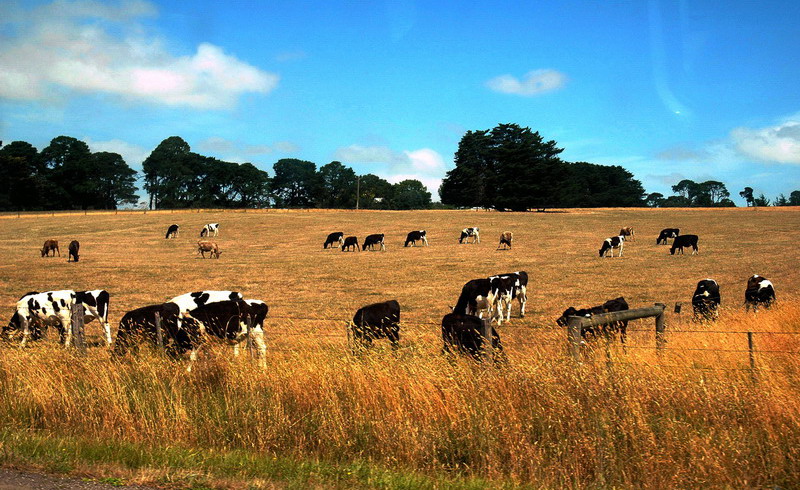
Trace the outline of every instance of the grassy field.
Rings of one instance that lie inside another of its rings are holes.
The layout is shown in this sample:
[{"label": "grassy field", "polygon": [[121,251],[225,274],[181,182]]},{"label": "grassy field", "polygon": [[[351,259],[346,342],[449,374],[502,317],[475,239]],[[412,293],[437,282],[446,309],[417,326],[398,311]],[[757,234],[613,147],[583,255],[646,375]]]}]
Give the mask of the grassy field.
[{"label": "grassy field", "polygon": [[[796,486],[800,483],[799,355],[786,352],[800,351],[800,310],[797,306],[800,209],[580,210],[553,213],[304,211],[44,215],[0,218],[6,233],[0,245],[0,303],[10,318],[15,300],[29,290],[104,288],[110,292],[112,326],[126,311],[197,289],[232,289],[269,303],[267,370],[231,356],[225,348],[209,348],[190,375],[180,365],[152,356],[114,364],[100,347],[81,359],[56,347],[53,337],[26,350],[0,346],[0,410],[3,414],[0,459],[10,465],[27,461],[54,470],[107,473],[138,481],[184,486],[309,486],[467,487],[528,485],[533,487]],[[468,279],[525,269],[530,277],[527,317],[520,319],[515,306],[511,322],[499,328],[510,362],[501,369],[442,359],[439,323]],[[566,333],[553,322],[567,306],[592,305],[622,295],[634,307],[684,302],[684,314],[667,316],[668,350],[656,356],[652,320],[633,322],[629,349],[590,350],[579,368],[566,355]],[[373,355],[354,358],[346,353],[345,323],[360,305],[395,298],[402,307],[401,349],[395,354],[381,345]],[[689,302],[698,279],[715,278],[721,286],[723,309],[718,323],[692,323]],[[780,304],[771,310],[746,315],[742,308],[745,281],[755,272],[773,280]],[[386,233],[387,252],[346,253],[321,249],[326,235],[334,230],[362,238],[371,233]],[[700,255],[670,256],[667,247],[654,244],[659,230],[670,226],[700,236]],[[194,249],[201,226],[220,221],[221,260],[201,259]],[[637,240],[626,244],[624,258],[598,258],[600,242],[624,226],[633,226]],[[430,247],[402,248],[407,231],[427,229]],[[62,258],[41,258],[38,249],[48,237],[60,240]],[[482,244],[458,245],[460,228],[480,226]],[[753,380],[747,352],[747,331],[754,332],[758,372]],[[67,264],[65,247],[73,238],[81,241],[81,262]],[[513,250],[496,252],[498,235],[507,229],[515,233]],[[173,241],[162,238],[169,223],[181,224],[181,235]],[[99,340],[100,327],[92,322],[86,327],[91,340]]]}]

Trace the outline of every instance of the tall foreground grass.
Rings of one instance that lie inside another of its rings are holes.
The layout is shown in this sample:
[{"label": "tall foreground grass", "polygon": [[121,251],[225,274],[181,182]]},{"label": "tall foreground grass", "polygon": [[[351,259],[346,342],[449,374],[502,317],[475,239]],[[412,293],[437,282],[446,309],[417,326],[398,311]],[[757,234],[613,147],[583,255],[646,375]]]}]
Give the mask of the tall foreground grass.
[{"label": "tall foreground grass", "polygon": [[[436,354],[435,333],[420,341],[408,340],[399,352],[379,349],[373,354],[353,358],[340,344],[320,347],[314,337],[297,338],[291,350],[268,353],[266,370],[245,359],[233,359],[226,348],[210,348],[189,374],[184,365],[149,353],[117,363],[100,347],[81,358],[50,343],[22,350],[6,346],[0,351],[0,407],[3,429],[78,438],[88,441],[118,441],[158,449],[181,447],[200,452],[234,450],[343,463],[366,460],[395,470],[439,474],[443,472],[546,487],[577,486],[668,487],[709,486],[757,487],[771,485],[794,487],[800,484],[800,379],[796,355],[758,360],[762,369],[753,374],[734,361],[700,370],[691,359],[673,358],[665,368],[655,354],[613,351],[610,364],[601,348],[578,367],[561,349],[510,350],[509,363],[503,367],[484,366],[462,359],[448,359]],[[800,332],[800,309],[786,301],[774,310],[753,315],[727,314],[713,329],[738,331],[760,325],[789,332]],[[692,345],[702,345],[702,333]]]}]

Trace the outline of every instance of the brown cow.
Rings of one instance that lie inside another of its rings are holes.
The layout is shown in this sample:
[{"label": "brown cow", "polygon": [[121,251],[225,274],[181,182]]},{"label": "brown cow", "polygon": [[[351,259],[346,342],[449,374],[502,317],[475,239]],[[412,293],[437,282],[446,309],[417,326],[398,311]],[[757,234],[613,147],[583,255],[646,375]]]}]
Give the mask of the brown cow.
[{"label": "brown cow", "polygon": [[59,245],[58,247],[58,240],[49,239],[45,241],[43,246],[41,250],[41,257],[49,256],[50,251],[53,251],[53,256],[55,256],[57,252],[60,257]]},{"label": "brown cow", "polygon": [[210,252],[210,256],[212,259],[216,255],[217,259],[221,253],[218,246],[216,242],[212,241],[204,240],[198,240],[198,251],[205,259],[205,252]]},{"label": "brown cow", "polygon": [[80,244],[76,239],[70,242],[68,249],[68,262],[72,261],[77,262],[79,261],[79,252]]},{"label": "brown cow", "polygon": [[619,235],[622,236],[626,237],[627,241],[629,236],[630,237],[630,241],[635,241],[634,235],[634,231],[632,227],[625,227],[620,230]]},{"label": "brown cow", "polygon": [[513,233],[509,231],[504,231],[506,232],[501,233],[498,248],[499,250],[502,245],[504,249],[510,249],[512,245],[513,237]]}]

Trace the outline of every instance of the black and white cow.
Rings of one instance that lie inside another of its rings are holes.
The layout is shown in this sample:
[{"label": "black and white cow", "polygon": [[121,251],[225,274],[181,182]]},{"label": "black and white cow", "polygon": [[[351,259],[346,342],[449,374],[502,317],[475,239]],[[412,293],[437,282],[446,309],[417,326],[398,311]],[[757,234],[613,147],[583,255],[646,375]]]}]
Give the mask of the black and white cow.
[{"label": "black and white cow", "polygon": [[474,279],[465,283],[456,304],[452,309],[452,313],[463,315],[476,315],[482,319],[484,309],[489,318],[491,318],[493,309],[495,302],[495,297],[492,288],[492,281],[488,278]]},{"label": "black and white cow", "polygon": [[179,229],[179,225],[175,224],[173,224],[169,226],[164,239],[175,238],[178,236]]},{"label": "black and white cow", "polygon": [[80,243],[76,240],[72,240],[68,247],[68,262],[72,261],[77,262],[79,261],[79,253]]},{"label": "black and white cow", "polygon": [[191,350],[192,344],[188,333],[182,327],[182,318],[180,308],[177,304],[169,302],[161,304],[146,306],[127,312],[120,321],[113,351],[115,356],[123,356],[131,349],[136,347],[144,341],[157,346],[156,315],[158,315],[162,333],[163,344],[167,352],[177,357]]},{"label": "black and white cow", "polygon": [[692,303],[695,320],[715,320],[718,316],[718,309],[721,302],[720,291],[718,283],[713,279],[708,278],[698,282],[697,286],[692,297]]},{"label": "black and white cow", "polygon": [[372,345],[373,340],[379,338],[387,338],[391,343],[393,349],[397,348],[399,344],[400,316],[400,306],[397,300],[391,300],[373,304],[360,308],[355,314],[352,321],[352,329],[353,337],[357,345],[364,347],[368,347]]},{"label": "black and white cow", "polygon": [[[559,326],[566,327],[568,324],[570,316],[582,316],[588,318],[597,314],[629,310],[629,305],[623,296],[607,301],[601,305],[578,309],[570,307],[563,312],[562,316],[555,321]],[[602,334],[607,338],[619,330],[621,343],[626,343],[627,328],[628,320],[595,326],[584,327],[580,330],[582,338],[594,338]]]},{"label": "black and white cow", "polygon": [[189,313],[198,308],[207,304],[224,301],[241,300],[243,296],[239,292],[223,290],[206,290],[187,293],[172,298],[168,302],[178,304],[181,314]]},{"label": "black and white cow", "polygon": [[468,238],[472,238],[472,243],[480,243],[480,233],[478,227],[470,227],[462,229],[459,240],[459,243],[470,243]]},{"label": "black and white cow", "polygon": [[379,249],[382,251],[385,251],[384,234],[372,234],[367,236],[362,247],[362,251],[366,251],[368,248],[374,251],[375,245],[379,245]]},{"label": "black and white cow", "polygon": [[328,247],[333,248],[334,243],[338,243],[341,248],[344,243],[343,232],[335,232],[329,234],[326,239],[323,245],[323,249],[327,249]]},{"label": "black and white cow", "polygon": [[524,270],[511,273],[498,275],[490,277],[491,285],[491,291],[490,296],[494,298],[495,303],[493,307],[495,314],[495,319],[500,326],[502,324],[504,309],[506,314],[506,321],[510,321],[512,303],[514,299],[518,300],[520,307],[520,317],[525,317],[525,308],[527,300],[527,293],[528,275]]},{"label": "black and white cow", "polygon": [[354,252],[356,251],[360,251],[358,240],[356,236],[348,236],[344,241],[341,250],[344,252],[349,250]]},{"label": "black and white cow", "polygon": [[662,244],[666,245],[669,238],[673,239],[680,235],[680,231],[678,228],[667,228],[662,230],[657,238],[656,244]]},{"label": "black and white cow", "polygon": [[756,312],[760,306],[769,308],[776,299],[773,283],[765,278],[756,274],[748,279],[745,292],[745,305],[748,312],[751,306]]},{"label": "black and white cow", "polygon": [[599,257],[607,257],[610,251],[610,256],[613,257],[615,248],[619,250],[618,256],[621,257],[623,254],[624,243],[625,237],[621,235],[618,236],[610,237],[604,240],[600,249],[599,250]]},{"label": "black and white cow", "polygon": [[404,246],[408,247],[410,243],[412,246],[416,246],[416,241],[422,241],[424,246],[428,246],[427,236],[425,230],[420,230],[416,231],[412,231],[408,233]]},{"label": "black and white cow", "polygon": [[218,236],[219,223],[208,223],[202,228],[200,233],[200,237],[205,237],[212,236],[212,232],[214,237]]},{"label": "black and white cow", "polygon": [[691,246],[693,250],[692,255],[699,254],[698,245],[698,239],[699,239],[697,235],[681,235],[676,237],[675,236],[670,252],[671,256],[675,254],[676,250],[681,254],[685,253],[683,248]]},{"label": "black and white cow", "polygon": [[[483,320],[477,316],[451,313],[444,316],[442,320],[442,327],[443,353],[449,354],[455,352],[466,354],[478,361],[482,360],[482,352],[484,339],[483,334]],[[498,362],[504,360],[503,347],[498,333],[494,327],[490,325],[491,331],[493,354],[493,361]]]}]

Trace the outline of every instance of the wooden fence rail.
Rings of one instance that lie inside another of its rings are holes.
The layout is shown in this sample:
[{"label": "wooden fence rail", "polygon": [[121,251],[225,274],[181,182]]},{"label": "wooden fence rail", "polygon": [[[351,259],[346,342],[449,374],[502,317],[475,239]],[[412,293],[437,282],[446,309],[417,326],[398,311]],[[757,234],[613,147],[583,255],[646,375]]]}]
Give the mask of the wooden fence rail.
[{"label": "wooden fence rail", "polygon": [[581,333],[584,328],[603,325],[615,322],[633,320],[652,317],[655,317],[656,346],[658,350],[662,350],[666,343],[665,334],[665,313],[666,305],[662,303],[656,303],[655,306],[593,315],[589,317],[577,316],[572,316],[568,317],[568,340],[571,354],[576,361],[579,360],[580,354],[582,337]]}]

